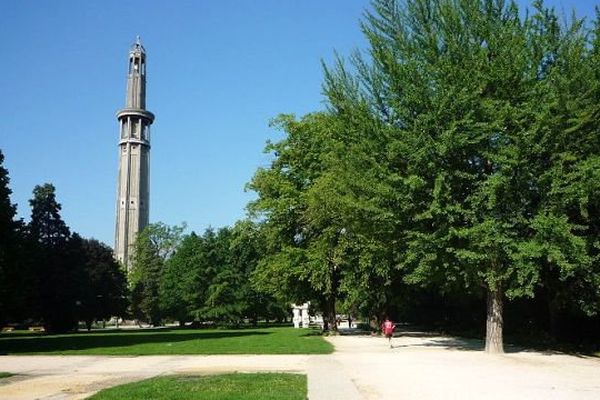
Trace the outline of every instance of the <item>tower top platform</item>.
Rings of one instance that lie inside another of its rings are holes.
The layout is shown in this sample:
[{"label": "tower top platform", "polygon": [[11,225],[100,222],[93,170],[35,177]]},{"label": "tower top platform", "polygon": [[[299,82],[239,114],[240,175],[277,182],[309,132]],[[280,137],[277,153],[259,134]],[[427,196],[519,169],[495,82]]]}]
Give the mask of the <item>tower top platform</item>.
[{"label": "tower top platform", "polygon": [[140,35],[136,36],[136,40],[132,45],[130,49],[130,53],[140,53],[145,54],[145,49],[141,42]]}]

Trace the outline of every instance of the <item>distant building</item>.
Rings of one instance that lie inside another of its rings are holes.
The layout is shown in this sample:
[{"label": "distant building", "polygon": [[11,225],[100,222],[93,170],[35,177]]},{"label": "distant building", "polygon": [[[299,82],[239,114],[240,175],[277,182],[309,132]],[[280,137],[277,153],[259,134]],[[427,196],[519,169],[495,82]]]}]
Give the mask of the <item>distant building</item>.
[{"label": "distant building", "polygon": [[154,120],[154,115],[146,109],[146,52],[138,37],[129,52],[127,88],[125,108],[121,109],[117,114],[120,127],[119,136],[119,166],[116,213],[115,254],[118,260],[126,266],[129,272],[131,265],[130,259],[132,248],[138,233],[148,225],[149,219],[149,176],[150,126]]}]

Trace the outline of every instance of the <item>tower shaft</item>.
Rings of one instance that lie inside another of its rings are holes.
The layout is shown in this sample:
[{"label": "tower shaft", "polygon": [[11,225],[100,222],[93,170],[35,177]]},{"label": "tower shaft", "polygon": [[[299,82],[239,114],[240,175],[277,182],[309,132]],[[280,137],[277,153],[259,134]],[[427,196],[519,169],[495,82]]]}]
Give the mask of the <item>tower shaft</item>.
[{"label": "tower shaft", "polygon": [[138,39],[129,52],[129,58],[126,103],[125,107],[116,114],[120,125],[119,138],[119,167],[117,191],[115,242],[115,254],[118,260],[126,266],[129,272],[131,265],[131,256],[136,237],[149,223],[149,175],[150,127],[154,119],[154,115],[145,109],[146,81],[146,57],[145,50]]}]

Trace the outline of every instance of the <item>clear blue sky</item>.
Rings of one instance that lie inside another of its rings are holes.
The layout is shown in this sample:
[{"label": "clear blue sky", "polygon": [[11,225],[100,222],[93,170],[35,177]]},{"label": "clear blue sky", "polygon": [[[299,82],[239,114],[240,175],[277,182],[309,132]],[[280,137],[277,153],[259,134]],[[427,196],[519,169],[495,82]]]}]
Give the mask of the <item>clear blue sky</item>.
[{"label": "clear blue sky", "polygon": [[[30,212],[28,204],[34,185],[51,181],[56,187],[64,221],[83,237],[95,237],[113,246],[117,166],[117,123],[115,112],[124,106],[127,52],[136,35],[140,34],[148,56],[147,108],[157,116],[152,129],[150,222],[188,223],[190,229],[201,231],[210,225],[217,227],[231,224],[245,215],[244,208],[253,195],[243,190],[257,168],[268,164],[269,157],[262,152],[267,139],[277,139],[280,135],[268,127],[268,121],[281,112],[303,114],[323,108],[321,59],[331,60],[334,49],[343,55],[366,45],[357,24],[369,2],[365,0],[317,0],[289,1],[276,0],[178,1],[62,1],[4,0],[0,20],[0,144],[11,179],[12,201],[18,204],[18,215],[28,221]],[[593,15],[594,0],[554,0],[549,3],[568,13],[575,7],[580,16]]]}]

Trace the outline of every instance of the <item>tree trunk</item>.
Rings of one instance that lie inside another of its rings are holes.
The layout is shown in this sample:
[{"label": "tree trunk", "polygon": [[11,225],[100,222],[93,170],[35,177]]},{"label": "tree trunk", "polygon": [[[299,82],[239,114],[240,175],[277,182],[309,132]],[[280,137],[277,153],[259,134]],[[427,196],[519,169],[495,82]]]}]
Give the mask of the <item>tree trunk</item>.
[{"label": "tree trunk", "polygon": [[497,288],[493,291],[488,288],[487,299],[487,311],[486,334],[485,351],[488,353],[504,353],[503,344],[503,292],[501,288]]},{"label": "tree trunk", "polygon": [[337,328],[336,313],[336,299],[334,295],[329,295],[326,299],[324,314],[324,330],[336,334],[338,330]]}]

